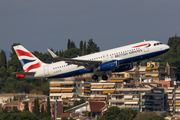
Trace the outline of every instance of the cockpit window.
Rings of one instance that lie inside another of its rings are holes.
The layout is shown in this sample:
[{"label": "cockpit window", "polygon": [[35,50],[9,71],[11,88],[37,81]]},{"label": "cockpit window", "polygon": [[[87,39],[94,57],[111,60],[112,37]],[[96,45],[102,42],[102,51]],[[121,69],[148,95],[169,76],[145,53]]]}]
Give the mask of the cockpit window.
[{"label": "cockpit window", "polygon": [[154,43],[154,46],[162,44],[163,43]]}]

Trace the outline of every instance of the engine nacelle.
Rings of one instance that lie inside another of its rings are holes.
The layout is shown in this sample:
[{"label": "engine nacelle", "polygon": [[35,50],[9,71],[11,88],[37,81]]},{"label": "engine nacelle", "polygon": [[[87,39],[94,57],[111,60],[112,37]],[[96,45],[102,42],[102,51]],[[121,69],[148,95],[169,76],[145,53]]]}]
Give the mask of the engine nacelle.
[{"label": "engine nacelle", "polygon": [[100,65],[98,69],[102,71],[108,71],[106,70],[114,69],[117,65],[117,64],[116,60],[114,60],[112,61],[106,62]]},{"label": "engine nacelle", "polygon": [[133,68],[133,63],[127,63],[125,64],[124,64],[113,70],[112,72],[121,72],[125,71],[130,70]]}]

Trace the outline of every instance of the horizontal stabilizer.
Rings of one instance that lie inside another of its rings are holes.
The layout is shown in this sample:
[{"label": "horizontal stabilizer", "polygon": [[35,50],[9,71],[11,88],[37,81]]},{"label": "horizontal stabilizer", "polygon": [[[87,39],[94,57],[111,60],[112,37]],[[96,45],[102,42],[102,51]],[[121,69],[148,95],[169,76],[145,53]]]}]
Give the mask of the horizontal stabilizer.
[{"label": "horizontal stabilizer", "polygon": [[37,72],[14,72],[11,74],[18,74],[29,75],[33,75]]}]

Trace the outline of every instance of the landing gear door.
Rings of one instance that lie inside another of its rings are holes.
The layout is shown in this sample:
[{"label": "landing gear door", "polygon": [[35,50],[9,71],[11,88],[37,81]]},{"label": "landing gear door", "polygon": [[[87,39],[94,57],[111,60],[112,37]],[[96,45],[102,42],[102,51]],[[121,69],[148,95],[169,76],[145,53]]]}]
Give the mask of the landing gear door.
[{"label": "landing gear door", "polygon": [[47,65],[43,67],[44,69],[44,75],[47,76],[49,75],[48,65]]}]

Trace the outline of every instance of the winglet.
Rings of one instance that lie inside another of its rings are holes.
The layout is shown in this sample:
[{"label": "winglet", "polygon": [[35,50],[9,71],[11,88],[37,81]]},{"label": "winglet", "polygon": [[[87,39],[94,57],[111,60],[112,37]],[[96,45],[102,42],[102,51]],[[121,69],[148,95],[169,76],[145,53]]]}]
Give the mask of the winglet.
[{"label": "winglet", "polygon": [[56,55],[56,54],[49,49],[47,49],[49,53],[50,53],[53,58],[59,57]]}]

